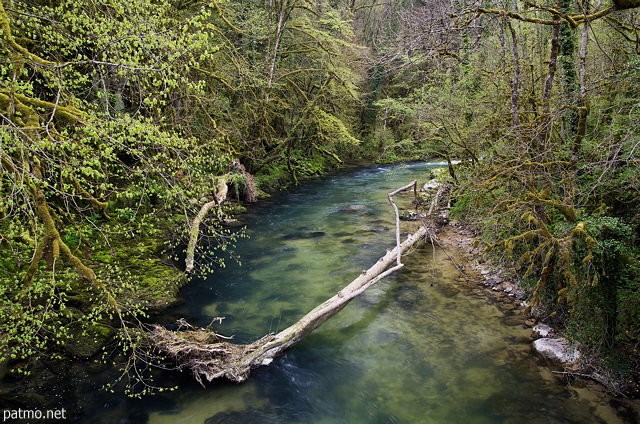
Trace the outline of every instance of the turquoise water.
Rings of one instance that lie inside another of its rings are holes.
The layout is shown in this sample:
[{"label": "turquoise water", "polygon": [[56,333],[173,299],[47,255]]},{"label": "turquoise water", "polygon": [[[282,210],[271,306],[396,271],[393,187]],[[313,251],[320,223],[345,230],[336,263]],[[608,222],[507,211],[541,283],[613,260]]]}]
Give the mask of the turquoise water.
[{"label": "turquoise water", "polygon": [[[58,398],[63,407],[77,401],[80,412],[72,417],[73,423],[150,424],[281,423],[285,424],[366,423],[467,423],[471,424],[570,423],[626,423],[602,400],[581,389],[571,389],[538,362],[530,351],[529,334],[512,312],[491,301],[482,290],[464,281],[444,253],[427,245],[404,257],[405,268],[375,285],[300,343],[270,365],[256,370],[245,384],[214,381],[202,389],[187,372],[156,375],[158,384],[180,385],[180,389],[137,401],[98,390],[112,372],[103,366],[73,362],[63,371],[54,370],[58,388],[40,390]],[[245,344],[270,332],[280,331],[347,284],[395,244],[393,213],[385,194],[415,179],[424,184],[430,169],[443,164],[412,163],[407,165],[377,166],[311,182],[295,192],[278,195],[255,207],[246,218],[248,238],[240,239],[236,249],[242,265],[230,261],[208,278],[192,282],[183,291],[186,303],[172,312],[174,317],[185,316],[197,324],[207,325],[216,317],[226,318],[215,330]],[[410,198],[399,196],[398,202],[410,209]]]},{"label": "turquoise water", "polygon": [[[172,405],[149,412],[149,423],[531,423],[594,423],[606,421],[594,415],[593,406],[562,385],[532,357],[527,337],[532,331],[512,322],[494,303],[463,280],[445,255],[426,246],[405,257],[406,268],[374,286],[283,357],[256,371],[246,384],[215,383],[206,389],[187,389],[171,395]],[[236,248],[243,265],[230,264],[207,279],[190,285],[184,292],[187,302],[179,311],[196,317],[205,326],[215,317],[226,317],[217,330],[245,344],[265,334],[281,330],[354,279],[394,245],[393,213],[385,194],[416,179],[424,183],[430,168],[442,165],[417,163],[407,165],[374,167],[310,183],[294,193],[276,196],[247,221],[249,238],[241,241]]]}]

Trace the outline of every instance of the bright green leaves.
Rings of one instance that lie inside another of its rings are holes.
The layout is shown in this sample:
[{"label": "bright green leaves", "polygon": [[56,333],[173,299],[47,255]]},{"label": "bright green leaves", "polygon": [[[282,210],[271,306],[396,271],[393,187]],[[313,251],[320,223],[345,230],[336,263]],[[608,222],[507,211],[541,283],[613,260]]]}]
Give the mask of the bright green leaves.
[{"label": "bright green leaves", "polygon": [[317,125],[317,136],[323,145],[327,145],[329,148],[336,146],[343,150],[356,147],[360,144],[361,141],[352,136],[349,130],[345,125],[343,121],[332,115],[325,112],[317,107],[312,110],[311,114],[314,118]]},{"label": "bright green leaves", "polygon": [[[295,173],[306,174],[307,165],[298,166],[299,160],[306,162],[324,162],[324,155],[316,150],[318,143],[333,151],[328,155],[348,155],[356,139],[354,115],[358,113],[359,89],[364,73],[360,59],[363,51],[354,41],[350,30],[351,20],[343,11],[324,2],[291,1],[284,0],[267,3],[260,2],[243,2],[239,4],[229,4],[239,27],[245,31],[234,42],[236,49],[232,64],[238,77],[225,78],[225,84],[236,80],[243,97],[232,94],[228,106],[220,99],[213,105],[225,108],[215,112],[223,117],[215,122],[227,126],[232,121],[234,137],[240,138],[241,154],[246,155],[249,171],[264,170],[278,174],[286,179],[286,175],[275,170],[286,169],[290,180],[296,181]],[[229,63],[218,64],[224,70],[229,69]]]},{"label": "bright green leaves", "polygon": [[[218,26],[220,18],[211,5],[198,4],[177,12],[169,1],[70,2],[64,0],[36,8],[28,2],[4,2],[12,7],[5,17],[13,33],[2,35],[0,97],[0,250],[0,359],[21,359],[64,343],[66,348],[97,338],[108,342],[111,326],[125,328],[124,316],[133,321],[146,316],[146,310],[160,310],[175,299],[181,274],[161,261],[179,243],[202,198],[212,198],[212,180],[225,172],[232,157],[228,145],[215,139],[224,133],[201,123],[208,115],[207,83],[194,68],[212,69],[222,52]],[[218,251],[227,250],[239,234],[229,234],[214,218],[209,224],[207,248],[203,253],[216,255],[208,270],[225,261]],[[122,337],[125,343],[134,343],[136,338]]]}]

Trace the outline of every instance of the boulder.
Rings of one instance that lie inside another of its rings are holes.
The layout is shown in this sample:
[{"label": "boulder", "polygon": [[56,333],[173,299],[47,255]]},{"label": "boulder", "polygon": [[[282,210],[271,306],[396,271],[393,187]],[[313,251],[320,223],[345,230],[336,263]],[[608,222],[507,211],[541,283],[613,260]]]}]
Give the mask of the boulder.
[{"label": "boulder", "polygon": [[421,190],[422,192],[426,192],[435,191],[442,185],[442,182],[433,180],[432,180],[424,184],[424,185]]},{"label": "boulder", "polygon": [[65,352],[71,356],[83,358],[89,358],[97,354],[108,342],[112,340],[115,334],[114,328],[107,325],[94,323],[84,326],[82,324],[72,325],[71,328],[70,337],[64,341],[63,347]]},{"label": "boulder", "polygon": [[420,217],[420,215],[415,212],[411,211],[403,211],[401,215],[399,217],[400,220],[413,221],[417,221]]},{"label": "boulder", "polygon": [[571,345],[565,338],[541,338],[533,341],[533,347],[538,354],[554,363],[565,364],[570,364],[575,362],[580,358],[580,354],[576,347]]},{"label": "boulder", "polygon": [[547,337],[552,333],[553,333],[553,328],[545,324],[538,324],[533,327],[533,331],[534,335],[536,338]]}]

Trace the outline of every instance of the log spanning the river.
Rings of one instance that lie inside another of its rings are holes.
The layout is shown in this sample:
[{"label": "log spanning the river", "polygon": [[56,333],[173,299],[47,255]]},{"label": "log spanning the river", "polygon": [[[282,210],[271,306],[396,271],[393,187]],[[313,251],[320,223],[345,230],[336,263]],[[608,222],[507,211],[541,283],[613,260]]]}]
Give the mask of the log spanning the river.
[{"label": "log spanning the river", "polygon": [[396,246],[390,250],[372,266],[364,271],[347,286],[305,315],[292,325],[277,334],[270,334],[248,345],[239,345],[231,343],[221,336],[208,329],[190,329],[186,331],[171,331],[159,326],[154,326],[150,337],[157,347],[175,360],[179,369],[190,368],[197,381],[203,384],[203,377],[208,381],[222,377],[237,382],[246,381],[251,370],[262,365],[268,365],[272,360],[297,344],[322,324],[341,310],[353,299],[383,278],[403,267],[401,257],[407,250],[428,236],[433,237],[434,225],[427,221],[423,221],[418,230],[409,236],[404,242],[400,242],[399,214],[393,199],[394,194],[413,188],[415,198],[417,181],[388,194],[389,200],[395,211],[396,225]]}]

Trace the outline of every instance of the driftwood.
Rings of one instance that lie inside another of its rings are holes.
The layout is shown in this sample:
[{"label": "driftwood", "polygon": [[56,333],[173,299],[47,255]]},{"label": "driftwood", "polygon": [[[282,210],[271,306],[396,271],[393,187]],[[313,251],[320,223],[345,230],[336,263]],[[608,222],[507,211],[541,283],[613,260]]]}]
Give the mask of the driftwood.
[{"label": "driftwood", "polygon": [[392,198],[395,194],[413,188],[415,197],[416,181],[389,194],[388,198],[395,211],[396,223],[396,246],[390,250],[372,266],[336,294],[315,308],[289,327],[276,334],[270,334],[248,345],[239,345],[230,343],[209,329],[192,329],[174,332],[159,326],[154,326],[149,337],[159,349],[175,360],[180,369],[188,368],[192,370],[197,381],[203,384],[203,378],[209,381],[221,377],[237,382],[246,381],[251,370],[262,365],[268,365],[273,359],[297,344],[318,327],[345,307],[350,301],[386,276],[403,267],[401,257],[411,247],[427,237],[434,237],[435,226],[425,221],[415,233],[409,235],[404,242],[400,242],[400,227],[398,210]]},{"label": "driftwood", "polygon": [[202,221],[212,208],[216,206],[220,206],[226,199],[228,191],[227,182],[225,178],[219,178],[217,184],[217,189],[213,200],[203,205],[191,224],[190,228],[189,241],[186,252],[185,265],[185,272],[189,273],[193,271],[194,265],[195,248],[196,248],[200,232],[200,226]]}]

